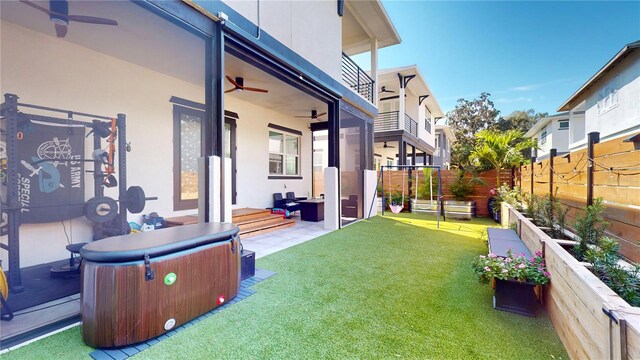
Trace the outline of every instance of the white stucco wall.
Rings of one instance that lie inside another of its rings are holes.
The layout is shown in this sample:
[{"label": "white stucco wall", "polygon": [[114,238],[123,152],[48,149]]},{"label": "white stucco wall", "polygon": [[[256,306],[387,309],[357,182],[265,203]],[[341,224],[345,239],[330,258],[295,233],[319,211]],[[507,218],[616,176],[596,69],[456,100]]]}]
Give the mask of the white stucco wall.
[{"label": "white stucco wall", "polygon": [[[82,112],[105,115],[127,114],[127,141],[131,142],[132,152],[127,154],[127,184],[142,186],[148,196],[158,196],[160,200],[148,202],[144,213],[154,211],[163,216],[179,215],[190,212],[173,212],[173,105],[169,101],[172,95],[204,103],[204,87],[186,82],[66,41],[4,21],[1,25],[1,72],[0,93],[16,93],[22,102],[67,109]],[[44,224],[26,224],[21,227],[20,234],[21,266],[27,266],[67,258],[69,253],[64,249],[67,243],[62,224],[58,223]],[[65,222],[68,234],[74,243],[88,241],[92,238],[91,224],[84,217]],[[86,200],[93,196],[91,174],[85,174]],[[105,195],[117,198],[117,188],[105,189]],[[130,221],[139,221],[141,214],[129,214]],[[0,251],[0,257],[8,265],[6,251]],[[84,142],[88,147],[92,144],[91,137]]]},{"label": "white stucco wall", "polygon": [[[585,135],[595,131],[600,132],[600,141],[606,141],[613,138],[640,131],[640,52],[636,51],[616,65],[611,71],[595,84],[595,90],[586,98],[585,127]],[[606,97],[615,104],[609,107],[605,103]]]},{"label": "white stucco wall", "polygon": [[[237,98],[225,96],[225,109],[238,114],[236,135],[237,141],[237,202],[234,208],[248,207],[259,208],[273,207],[273,193],[281,192],[284,196],[286,192],[294,191],[297,196],[311,196],[312,172],[312,139],[308,120],[289,117],[277,112],[257,106]],[[269,181],[269,150],[268,143],[269,123],[300,131],[303,133],[300,146],[300,168],[303,179],[289,180],[273,179]]]},{"label": "white stucco wall", "polygon": [[[255,24],[258,24],[258,4],[260,15],[259,19],[260,27],[270,35],[340,82],[341,80],[342,34],[342,22],[337,13],[337,4],[333,1],[321,1],[317,0],[299,1],[285,0],[281,1],[233,0],[224,0],[226,4]],[[229,21],[234,22],[231,15]]]}]

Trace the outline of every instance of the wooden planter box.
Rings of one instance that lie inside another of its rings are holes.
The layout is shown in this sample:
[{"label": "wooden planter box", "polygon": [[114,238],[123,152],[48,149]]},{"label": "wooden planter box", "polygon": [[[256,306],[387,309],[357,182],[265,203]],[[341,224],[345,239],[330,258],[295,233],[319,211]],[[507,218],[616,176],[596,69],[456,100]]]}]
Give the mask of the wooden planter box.
[{"label": "wooden planter box", "polygon": [[496,279],[495,284],[495,294],[493,300],[493,306],[495,309],[527,316],[535,317],[536,313],[536,305],[535,284],[527,282],[520,282],[513,280],[504,280]]},{"label": "wooden planter box", "polygon": [[[531,252],[542,251],[548,270],[551,274],[551,279],[542,296],[543,302],[550,319],[569,355],[573,359],[640,359],[640,308],[631,306],[609,288],[562,247],[560,242],[551,238],[508,204],[502,203],[503,226],[516,223],[518,234]],[[612,311],[619,320],[615,322],[605,312]]]}]

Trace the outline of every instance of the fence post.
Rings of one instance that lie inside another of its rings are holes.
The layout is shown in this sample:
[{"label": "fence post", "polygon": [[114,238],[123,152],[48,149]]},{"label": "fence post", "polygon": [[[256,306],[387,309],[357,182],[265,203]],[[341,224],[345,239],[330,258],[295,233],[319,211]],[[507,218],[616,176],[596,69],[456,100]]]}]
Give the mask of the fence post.
[{"label": "fence post", "polygon": [[553,148],[551,150],[550,148],[549,159],[549,193],[552,198],[553,196],[553,186],[554,168],[553,170],[554,162],[554,157],[557,156],[557,149]]},{"label": "fence post", "polygon": [[586,205],[589,206],[593,204],[594,176],[595,169],[594,156],[594,145],[600,142],[599,132],[590,132],[587,137],[587,195],[587,199]]},{"label": "fence post", "polygon": [[531,182],[530,183],[530,192],[532,196],[534,193],[534,165],[536,161],[536,157],[533,152],[532,154],[530,166],[530,172],[531,170],[530,178]]}]

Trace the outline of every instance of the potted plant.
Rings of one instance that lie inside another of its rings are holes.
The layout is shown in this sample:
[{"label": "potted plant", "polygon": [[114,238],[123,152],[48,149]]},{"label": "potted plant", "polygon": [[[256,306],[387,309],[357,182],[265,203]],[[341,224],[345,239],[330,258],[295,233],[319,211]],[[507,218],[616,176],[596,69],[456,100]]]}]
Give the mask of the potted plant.
[{"label": "potted plant", "polygon": [[535,316],[536,311],[536,288],[548,283],[550,275],[546,270],[544,260],[541,253],[537,252],[534,257],[527,259],[524,254],[514,255],[509,251],[507,257],[499,257],[495,254],[481,255],[473,262],[472,266],[475,273],[481,283],[495,283],[494,308],[500,310],[528,316]]},{"label": "potted plant", "polygon": [[465,219],[469,220],[476,215],[476,202],[468,200],[469,196],[473,195],[475,191],[474,185],[483,185],[484,181],[476,176],[472,172],[470,178],[466,177],[467,172],[463,169],[459,169],[456,179],[449,187],[449,191],[453,194],[455,200],[449,200],[443,201],[444,212],[446,217],[457,219]]}]

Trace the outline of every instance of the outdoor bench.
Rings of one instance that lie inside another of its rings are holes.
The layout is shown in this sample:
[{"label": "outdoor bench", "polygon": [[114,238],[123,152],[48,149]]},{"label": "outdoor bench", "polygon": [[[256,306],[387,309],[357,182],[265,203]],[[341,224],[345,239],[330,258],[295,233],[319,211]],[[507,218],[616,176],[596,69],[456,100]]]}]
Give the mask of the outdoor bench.
[{"label": "outdoor bench", "polygon": [[523,253],[527,258],[531,258],[532,256],[529,250],[514,230],[510,229],[488,228],[488,238],[489,252],[501,257],[508,257],[508,251],[510,250],[515,257]]}]

